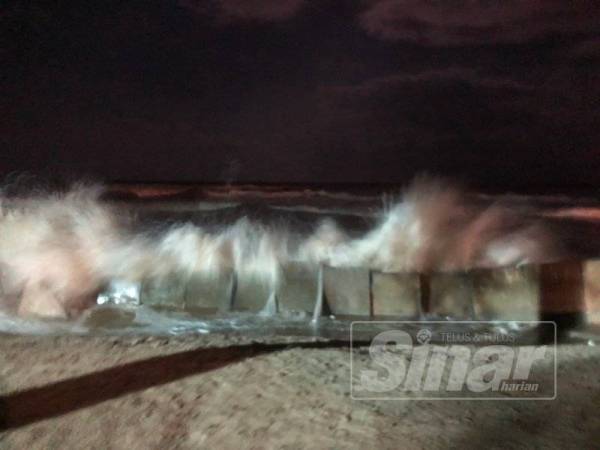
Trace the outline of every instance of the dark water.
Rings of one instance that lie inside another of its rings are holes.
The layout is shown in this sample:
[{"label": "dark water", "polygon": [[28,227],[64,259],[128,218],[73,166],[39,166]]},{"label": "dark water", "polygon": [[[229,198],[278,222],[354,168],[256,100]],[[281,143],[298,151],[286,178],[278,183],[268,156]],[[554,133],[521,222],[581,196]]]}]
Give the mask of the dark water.
[{"label": "dark water", "polygon": [[[203,188],[205,190],[162,196],[156,194],[112,201],[129,212],[134,210],[141,228],[149,232],[160,229],[172,224],[186,222],[197,224],[211,230],[230,224],[243,217],[277,228],[282,227],[301,234],[308,233],[325,217],[332,218],[353,237],[371,229],[381,216],[385,206],[401,199],[401,190],[384,191],[380,188],[356,188],[352,191],[297,189],[287,188],[281,191],[250,186],[232,188],[228,190],[224,187]],[[566,257],[587,258],[600,257],[600,194],[562,195],[500,195],[472,194],[466,198],[468,202],[484,207],[499,203],[514,212],[515,216],[544,222],[562,244]]]}]

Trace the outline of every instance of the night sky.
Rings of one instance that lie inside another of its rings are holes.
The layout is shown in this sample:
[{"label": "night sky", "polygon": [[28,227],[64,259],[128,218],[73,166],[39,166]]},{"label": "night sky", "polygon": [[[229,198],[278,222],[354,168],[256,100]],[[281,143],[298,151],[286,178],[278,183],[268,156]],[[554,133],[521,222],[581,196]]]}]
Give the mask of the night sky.
[{"label": "night sky", "polygon": [[22,173],[74,177],[91,176],[110,181],[190,182],[403,183],[419,171],[450,176],[477,185],[515,189],[533,187],[596,188],[600,186],[600,7],[596,1],[384,0],[341,0],[89,1],[4,1],[1,8],[0,174],[4,177]]}]

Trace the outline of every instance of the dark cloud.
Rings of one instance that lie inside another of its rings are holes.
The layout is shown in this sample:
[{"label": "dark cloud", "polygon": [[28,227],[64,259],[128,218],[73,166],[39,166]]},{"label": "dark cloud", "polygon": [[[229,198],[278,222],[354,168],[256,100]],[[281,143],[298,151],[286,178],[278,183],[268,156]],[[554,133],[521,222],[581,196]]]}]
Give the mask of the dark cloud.
[{"label": "dark cloud", "polygon": [[213,14],[221,21],[225,22],[246,21],[269,22],[281,21],[291,18],[303,7],[305,0],[215,0],[211,2],[200,0],[180,0],[181,5],[197,12]]},{"label": "dark cloud", "polygon": [[526,184],[536,178],[570,178],[576,174],[590,183],[596,175],[590,165],[600,147],[600,133],[593,132],[594,108],[591,95],[598,79],[566,69],[551,76],[542,82],[529,82],[525,78],[497,76],[463,68],[448,68],[412,73],[401,73],[374,78],[355,85],[330,86],[322,89],[323,123],[329,123],[329,129],[346,130],[345,144],[349,159],[362,167],[369,167],[383,179],[391,180],[400,175],[426,170],[443,173],[467,174],[470,179],[485,183],[487,179],[508,176],[515,182]]},{"label": "dark cloud", "polygon": [[223,16],[234,19],[270,21],[283,20],[289,18],[298,12],[303,5],[304,0],[219,0]]},{"label": "dark cloud", "polygon": [[575,59],[584,60],[591,60],[600,61],[600,38],[597,37],[592,39],[587,40],[578,44],[569,50],[569,56]]},{"label": "dark cloud", "polygon": [[584,14],[587,2],[512,2],[397,2],[358,0],[207,1],[183,0],[144,3],[109,1],[91,8],[85,3],[14,1],[0,15],[6,26],[0,28],[5,47],[0,55],[5,77],[0,105],[0,172],[24,170],[96,174],[105,179],[162,181],[365,182],[403,182],[420,170],[505,186],[537,184],[569,185],[600,183],[600,127],[597,103],[600,93],[598,35],[590,32],[599,22],[597,10]]},{"label": "dark cloud", "polygon": [[534,94],[535,88],[511,78],[487,76],[465,68],[447,68],[413,73],[401,73],[374,78],[356,85],[329,86],[323,89],[323,95],[332,110],[330,115],[351,118],[358,122],[371,123],[371,128],[391,133],[394,137],[388,141],[400,140],[409,131],[417,142],[422,135],[428,142],[431,136],[437,139],[462,135],[472,141],[500,127],[514,124],[516,114],[520,112],[520,120],[530,120],[528,112],[521,109],[519,102],[527,102]]},{"label": "dark cloud", "polygon": [[380,95],[385,95],[399,87],[406,87],[410,90],[419,85],[453,84],[462,84],[494,90],[523,91],[530,90],[530,86],[510,78],[493,77],[479,74],[475,70],[458,67],[449,67],[449,68],[429,70],[415,73],[402,73],[369,79],[357,85],[341,86],[332,86],[326,89],[335,94],[370,97]]},{"label": "dark cloud", "polygon": [[474,44],[519,43],[546,37],[552,34],[578,34],[598,30],[600,26],[600,10],[596,1],[588,0],[565,1],[561,0],[514,0],[510,1],[464,0],[441,1],[437,0],[373,0],[360,17],[360,23],[367,32],[378,38],[394,41],[408,41],[428,45],[463,45]]}]

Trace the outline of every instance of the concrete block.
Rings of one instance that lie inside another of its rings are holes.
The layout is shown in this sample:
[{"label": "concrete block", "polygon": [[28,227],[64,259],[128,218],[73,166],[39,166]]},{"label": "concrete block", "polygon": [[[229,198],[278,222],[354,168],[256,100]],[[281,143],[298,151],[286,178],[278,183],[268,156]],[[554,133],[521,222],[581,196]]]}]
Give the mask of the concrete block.
[{"label": "concrete block", "polygon": [[540,319],[554,321],[557,325],[559,334],[573,328],[584,324],[586,320],[586,308],[584,294],[584,261],[570,260],[540,265]]},{"label": "concrete block", "polygon": [[84,317],[84,325],[92,330],[118,330],[133,325],[136,317],[135,311],[109,305],[111,306],[102,306],[90,309]]},{"label": "concrete block", "polygon": [[300,264],[288,264],[283,271],[283,281],[277,292],[277,296],[279,303],[280,311],[301,312],[312,314],[314,309],[318,291],[318,268]]},{"label": "concrete block", "polygon": [[261,281],[247,277],[238,277],[237,282],[237,287],[233,304],[233,311],[253,312],[256,313],[261,312],[266,305],[271,292],[271,287]]},{"label": "concrete block", "polygon": [[584,278],[585,288],[584,292],[585,302],[585,306],[588,321],[595,324],[600,324],[600,260],[589,260],[585,262],[584,269]]},{"label": "concrete block", "polygon": [[209,277],[197,275],[193,277],[189,280],[185,294],[185,309],[192,311],[214,313],[218,311],[224,312],[230,310],[230,293],[231,275],[224,275],[217,277]]},{"label": "concrete block", "polygon": [[473,284],[475,299],[474,309],[477,320],[539,320],[540,309],[539,304],[540,293],[539,282],[539,270],[537,266],[527,264],[527,266],[481,270],[476,270],[471,273]]},{"label": "concrete block", "polygon": [[181,277],[174,276],[170,276],[159,279],[147,279],[142,282],[141,291],[141,303],[145,305],[168,308],[183,309],[185,305],[185,294],[188,280]]},{"label": "concrete block", "polygon": [[470,274],[463,272],[440,272],[431,274],[429,277],[430,288],[429,286],[429,313],[439,316],[449,317],[453,319],[474,320],[474,292],[472,278]]},{"label": "concrete block", "polygon": [[541,311],[545,314],[582,313],[585,311],[584,294],[584,265],[583,261],[562,261],[556,263],[544,264],[540,266],[540,297]]},{"label": "concrete block", "polygon": [[324,284],[325,300],[330,311],[335,315],[370,316],[369,270],[362,268],[338,268],[324,267]]},{"label": "concrete block", "polygon": [[412,318],[417,317],[420,313],[420,297],[419,276],[415,273],[390,273],[372,272],[372,286],[373,312],[374,316],[392,316]]}]

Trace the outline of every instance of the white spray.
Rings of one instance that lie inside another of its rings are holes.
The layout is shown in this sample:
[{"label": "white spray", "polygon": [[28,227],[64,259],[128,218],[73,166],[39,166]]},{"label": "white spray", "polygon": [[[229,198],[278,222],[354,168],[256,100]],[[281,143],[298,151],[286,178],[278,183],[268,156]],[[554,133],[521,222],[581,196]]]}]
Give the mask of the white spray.
[{"label": "white spray", "polygon": [[281,283],[283,268],[291,261],[309,266],[364,267],[387,272],[450,270],[464,270],[474,267],[489,267],[544,261],[557,256],[556,245],[549,233],[539,224],[528,223],[514,217],[508,209],[497,206],[482,208],[472,205],[461,190],[440,181],[419,179],[406,190],[399,201],[385,209],[375,227],[360,237],[352,238],[331,219],[324,219],[310,235],[296,236],[283,227],[264,226],[244,218],[217,231],[209,231],[191,224],[181,224],[154,235],[135,233],[129,220],[99,199],[100,189],[79,186],[64,194],[0,203],[0,261],[2,306],[15,308],[19,314],[65,318],[76,314],[93,304],[99,291],[114,279],[137,284],[147,278],[155,279],[175,274],[192,277],[199,274],[208,282],[222,276],[234,276],[238,280],[263,283],[270,292],[266,312],[277,311],[276,292]]}]

